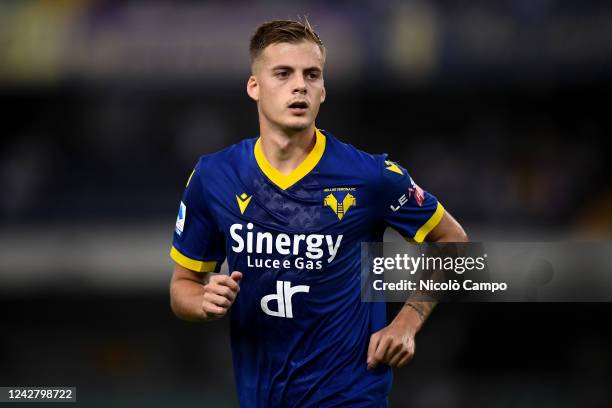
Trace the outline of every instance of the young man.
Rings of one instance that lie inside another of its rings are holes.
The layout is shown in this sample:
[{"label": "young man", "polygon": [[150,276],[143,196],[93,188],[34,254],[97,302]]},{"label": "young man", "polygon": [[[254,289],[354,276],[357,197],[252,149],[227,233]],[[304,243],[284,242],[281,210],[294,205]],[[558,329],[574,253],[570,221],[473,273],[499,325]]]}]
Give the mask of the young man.
[{"label": "young man", "polygon": [[[252,73],[247,84],[247,93],[257,104],[261,137],[248,139],[219,152],[201,157],[190,178],[180,206],[171,254],[176,264],[171,284],[171,305],[176,316],[189,321],[207,321],[222,317],[231,309],[231,346],[239,399],[242,407],[322,406],[385,407],[391,383],[391,367],[403,367],[414,354],[414,337],[432,309],[432,303],[409,302],[386,328],[385,304],[360,302],[360,242],[381,241],[386,227],[390,225],[412,241],[466,241],[465,232],[434,197],[420,189],[403,168],[383,155],[370,155],[344,143],[315,126],[315,118],[326,95],[323,77],[325,47],[307,22],[275,21],[259,26],[250,43]],[[216,274],[226,257],[232,275]]]}]

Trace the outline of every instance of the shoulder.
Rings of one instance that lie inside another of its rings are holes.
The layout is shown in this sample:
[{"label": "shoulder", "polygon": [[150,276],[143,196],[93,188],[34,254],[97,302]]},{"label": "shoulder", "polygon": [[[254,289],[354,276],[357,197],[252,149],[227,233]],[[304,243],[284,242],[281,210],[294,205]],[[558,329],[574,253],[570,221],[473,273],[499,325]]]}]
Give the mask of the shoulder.
[{"label": "shoulder", "polygon": [[253,155],[253,150],[256,138],[248,138],[216,152],[200,156],[195,166],[194,177],[197,176],[200,180],[204,177],[209,178],[215,178],[215,176],[222,173],[226,174],[229,169],[234,169],[242,165],[247,162],[249,157]]},{"label": "shoulder", "polygon": [[326,167],[333,176],[342,176],[346,179],[352,180],[354,184],[363,186],[382,202],[386,202],[389,199],[394,199],[397,194],[401,194],[414,184],[408,171],[398,163],[388,157],[387,153],[374,154],[366,152],[340,140],[327,132],[325,132],[330,150],[329,160]]},{"label": "shoulder", "polygon": [[329,160],[334,168],[352,173],[354,176],[372,181],[379,181],[388,161],[388,156],[386,153],[378,154],[373,154],[362,150],[348,143],[343,142],[338,138],[327,131],[321,130],[326,135],[326,148],[329,152]]},{"label": "shoulder", "polygon": [[364,151],[348,143],[344,142],[330,132],[325,130],[320,130],[326,137],[326,150],[329,154],[329,158],[334,161],[338,162],[337,164],[344,166],[356,166],[360,170],[371,170],[379,166],[383,157],[386,157],[386,154],[372,154]]}]

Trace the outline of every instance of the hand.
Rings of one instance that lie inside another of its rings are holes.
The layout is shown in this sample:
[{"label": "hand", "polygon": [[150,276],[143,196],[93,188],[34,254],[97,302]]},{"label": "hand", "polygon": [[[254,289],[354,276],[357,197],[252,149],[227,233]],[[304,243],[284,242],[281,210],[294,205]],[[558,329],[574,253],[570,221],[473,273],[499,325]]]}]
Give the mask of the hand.
[{"label": "hand", "polygon": [[225,315],[233,303],[240,289],[238,285],[242,277],[242,272],[235,271],[229,276],[216,274],[210,277],[209,281],[204,287],[204,298],[202,302],[202,309],[204,312],[206,320],[221,318]]},{"label": "hand", "polygon": [[401,325],[392,323],[390,325],[372,334],[370,338],[367,357],[367,363],[368,369],[373,369],[380,363],[385,363],[394,368],[399,368],[404,366],[413,358],[415,351],[415,347],[414,334]]}]

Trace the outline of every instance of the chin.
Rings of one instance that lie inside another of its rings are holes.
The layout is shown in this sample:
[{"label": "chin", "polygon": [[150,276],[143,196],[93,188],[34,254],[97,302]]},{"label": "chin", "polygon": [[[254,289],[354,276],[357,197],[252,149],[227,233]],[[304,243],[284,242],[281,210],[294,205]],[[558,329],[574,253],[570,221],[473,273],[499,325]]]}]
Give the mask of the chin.
[{"label": "chin", "polygon": [[311,121],[304,120],[302,121],[293,121],[285,124],[285,128],[290,131],[302,131],[308,129],[309,127],[312,123]]}]

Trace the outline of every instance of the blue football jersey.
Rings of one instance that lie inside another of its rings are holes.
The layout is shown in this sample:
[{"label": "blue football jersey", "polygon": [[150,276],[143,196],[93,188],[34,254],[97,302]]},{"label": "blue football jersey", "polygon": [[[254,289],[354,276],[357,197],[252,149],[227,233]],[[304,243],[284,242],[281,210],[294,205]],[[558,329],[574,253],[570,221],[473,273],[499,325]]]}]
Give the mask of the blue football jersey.
[{"label": "blue football jersey", "polygon": [[289,175],[280,174],[265,158],[258,139],[247,139],[216,153],[201,157],[189,180],[180,205],[171,252],[172,260],[186,268],[201,272],[218,272],[222,262],[227,259],[230,271],[242,271],[241,289],[230,311],[232,356],[239,400],[242,407],[323,407],[328,406],[385,407],[392,380],[391,369],[384,364],[368,371],[366,361],[370,335],[386,326],[385,303],[361,302],[360,263],[360,243],[381,241],[386,227],[391,226],[408,239],[421,242],[442,218],[444,210],[435,197],[418,187],[404,168],[382,155],[368,154],[340,141],[327,132],[317,129],[315,146],[304,161]]}]

